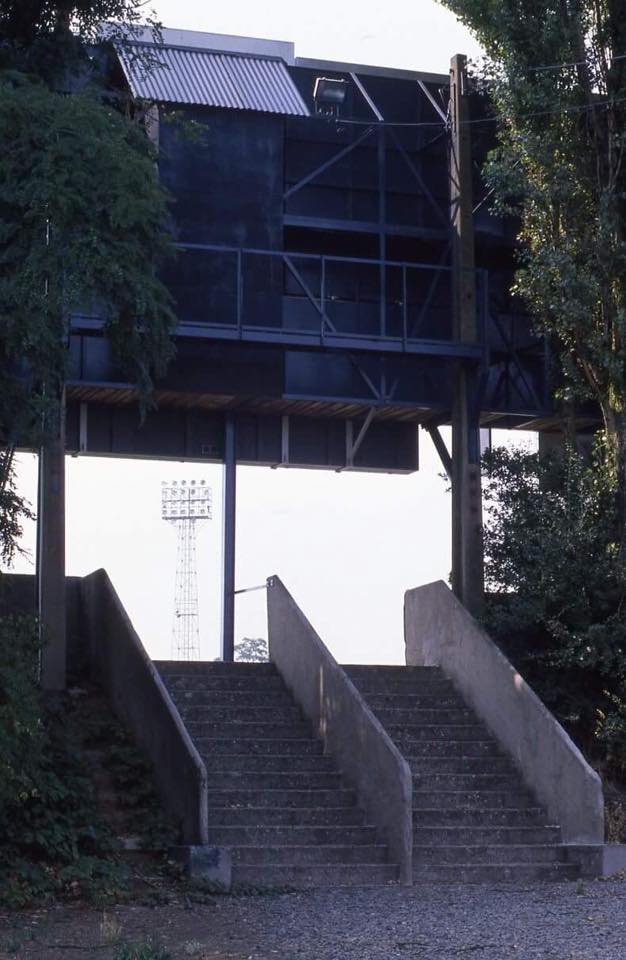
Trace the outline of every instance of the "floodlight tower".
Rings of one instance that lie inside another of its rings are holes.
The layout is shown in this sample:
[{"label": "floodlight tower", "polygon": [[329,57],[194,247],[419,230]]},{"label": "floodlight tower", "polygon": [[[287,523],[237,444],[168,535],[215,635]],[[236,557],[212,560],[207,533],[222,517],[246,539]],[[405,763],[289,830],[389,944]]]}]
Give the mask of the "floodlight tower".
[{"label": "floodlight tower", "polygon": [[174,525],[177,531],[177,557],[175,583],[175,598],[172,640],[172,658],[180,660],[198,660],[200,655],[199,642],[199,623],[196,548],[196,522],[212,518],[212,491],[205,481],[184,481],[162,482],[162,518]]}]

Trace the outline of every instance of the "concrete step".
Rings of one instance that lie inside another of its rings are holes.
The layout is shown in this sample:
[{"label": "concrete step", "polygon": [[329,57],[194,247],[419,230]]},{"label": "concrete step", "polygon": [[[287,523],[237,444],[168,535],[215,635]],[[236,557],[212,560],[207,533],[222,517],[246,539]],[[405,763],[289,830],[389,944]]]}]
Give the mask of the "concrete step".
[{"label": "concrete step", "polygon": [[413,774],[419,776],[456,774],[461,775],[490,774],[516,776],[517,773],[511,761],[505,756],[477,757],[460,756],[440,757],[425,756],[416,758],[410,758],[408,762]]},{"label": "concrete step", "polygon": [[464,791],[473,792],[487,790],[494,790],[526,793],[520,778],[509,773],[504,774],[484,773],[473,774],[451,773],[442,774],[429,772],[417,774],[413,776],[414,789],[422,791]]},{"label": "concrete step", "polygon": [[190,676],[251,676],[265,677],[278,675],[275,665],[268,662],[257,663],[241,662],[207,661],[176,661],[154,660],[154,665],[162,675],[167,677]]},{"label": "concrete step", "polygon": [[397,866],[390,864],[290,864],[270,865],[236,864],[233,868],[233,882],[266,886],[288,886],[296,888],[363,886],[378,886],[397,882]]},{"label": "concrete step", "polygon": [[438,677],[421,681],[417,681],[412,677],[396,679],[382,676],[377,677],[351,678],[353,683],[362,695],[369,701],[370,697],[385,695],[394,697],[408,695],[424,697],[453,697],[457,695],[455,689],[450,682],[442,678]]},{"label": "concrete step", "polygon": [[208,724],[223,723],[254,723],[289,724],[293,722],[300,723],[304,722],[301,710],[293,704],[282,705],[258,706],[242,705],[238,706],[214,704],[208,705],[189,704],[177,698],[176,702],[180,714],[186,724],[203,722]]},{"label": "concrete step", "polygon": [[413,866],[413,881],[451,883],[492,883],[515,882],[519,883],[535,881],[540,882],[553,882],[577,879],[580,874],[580,866],[563,863],[537,864],[507,862],[502,864],[418,864]]},{"label": "concrete step", "polygon": [[501,749],[494,739],[487,738],[483,733],[483,738],[478,740],[428,739],[418,740],[407,738],[402,738],[396,741],[403,755],[408,761],[417,760],[423,757],[433,758],[442,757],[450,758],[499,757],[503,756]]},{"label": "concrete step", "polygon": [[321,741],[310,738],[264,738],[252,735],[227,738],[215,736],[198,736],[194,737],[195,746],[203,759],[229,755],[252,756],[262,756],[279,755],[310,756],[323,754],[323,745]]},{"label": "concrete step", "polygon": [[243,720],[239,722],[216,721],[214,722],[190,721],[185,724],[193,739],[200,739],[210,737],[222,739],[258,739],[262,740],[275,739],[305,739],[311,736],[310,724],[302,722],[280,723],[264,722],[248,722]]},{"label": "concrete step", "polygon": [[565,852],[557,845],[499,845],[446,846],[442,845],[428,846],[415,845],[413,852],[414,865],[431,864],[441,865],[448,864],[481,864],[530,863],[535,864],[565,862]]},{"label": "concrete step", "polygon": [[431,678],[446,678],[440,667],[422,666],[410,666],[394,664],[389,665],[367,664],[342,664],[343,670],[349,675],[351,679],[369,677],[403,679],[410,678],[416,680]]},{"label": "concrete step", "polygon": [[385,727],[394,728],[401,726],[411,727],[416,726],[422,727],[428,725],[440,726],[457,725],[472,725],[477,723],[475,715],[472,711],[465,709],[419,709],[397,708],[375,709],[376,715]]},{"label": "concrete step", "polygon": [[287,827],[305,828],[312,827],[326,827],[343,830],[347,827],[356,827],[363,828],[366,818],[364,811],[356,806],[334,807],[275,807],[210,807],[206,813],[210,827],[222,827],[262,829],[276,827],[283,829]]},{"label": "concrete step", "polygon": [[401,725],[391,724],[386,724],[385,728],[392,739],[403,744],[407,741],[439,740],[468,741],[485,740],[487,736],[484,727],[477,723],[472,723],[460,725],[451,723],[440,723],[436,725],[422,725],[406,723]]},{"label": "concrete step", "polygon": [[368,846],[375,845],[377,840],[375,828],[370,826],[291,826],[287,825],[269,826],[260,825],[250,826],[210,825],[208,843],[226,847],[267,845],[274,846],[301,847],[312,845],[352,845]]},{"label": "concrete step", "polygon": [[240,691],[253,692],[274,691],[284,692],[285,688],[282,678],[278,675],[257,676],[253,675],[221,675],[209,674],[201,676],[179,674],[177,675],[164,675],[164,682],[172,694],[176,694],[182,690],[186,692],[205,691]]},{"label": "concrete step", "polygon": [[420,694],[385,693],[368,695],[368,704],[374,712],[387,709],[408,709],[412,710],[427,709],[466,709],[464,702],[457,694],[432,694],[426,695]]},{"label": "concrete step", "polygon": [[426,694],[431,690],[446,690],[451,694],[456,693],[454,686],[440,670],[426,668],[427,673],[379,673],[370,670],[360,673],[349,672],[348,675],[354,685],[360,689],[370,690],[374,693],[417,693]]},{"label": "concrete step", "polygon": [[320,844],[308,845],[268,845],[236,846],[231,849],[233,864],[312,864],[317,865],[330,864],[387,864],[387,851],[385,845],[375,844],[344,844],[340,845]]},{"label": "concrete step", "polygon": [[553,826],[465,826],[429,827],[415,825],[413,831],[414,843],[419,846],[459,846],[494,845],[498,846],[519,845],[549,845],[560,844],[560,828]]},{"label": "concrete step", "polygon": [[236,770],[222,772],[212,772],[208,777],[209,789],[232,790],[242,789],[253,790],[263,789],[282,790],[336,790],[342,788],[342,777],[336,772],[326,772],[318,773],[309,771],[301,772],[291,772]]},{"label": "concrete step", "polygon": [[285,689],[260,690],[256,689],[213,689],[195,688],[189,689],[182,685],[175,690],[175,698],[179,709],[185,706],[230,707],[242,711],[251,707],[294,707],[294,700]]},{"label": "concrete step", "polygon": [[207,793],[208,807],[270,807],[279,806],[312,807],[325,806],[332,807],[353,806],[356,802],[355,791],[342,789],[320,790],[303,789],[299,790],[259,789],[212,789],[210,783]]},{"label": "concrete step", "polygon": [[404,667],[375,667],[363,665],[345,667],[350,678],[359,690],[375,695],[386,694],[403,694],[434,695],[441,693],[452,695],[456,694],[455,688],[439,668],[423,667],[408,668]]},{"label": "concrete step", "polygon": [[436,826],[440,827],[455,826],[509,826],[513,827],[526,826],[542,826],[545,822],[546,815],[542,808],[535,806],[498,807],[490,806],[486,800],[484,807],[446,808],[437,807],[414,809],[413,814],[413,823],[414,827]]},{"label": "concrete step", "polygon": [[331,758],[327,756],[317,755],[264,755],[226,754],[214,756],[204,756],[204,762],[210,778],[215,774],[227,773],[239,771],[246,773],[268,773],[272,772],[285,773],[337,773],[336,768]]},{"label": "concrete step", "polygon": [[488,790],[476,791],[439,791],[417,790],[413,789],[413,809],[417,811],[424,809],[454,810],[463,809],[517,809],[533,805],[533,799],[529,794],[516,790],[508,791]]}]

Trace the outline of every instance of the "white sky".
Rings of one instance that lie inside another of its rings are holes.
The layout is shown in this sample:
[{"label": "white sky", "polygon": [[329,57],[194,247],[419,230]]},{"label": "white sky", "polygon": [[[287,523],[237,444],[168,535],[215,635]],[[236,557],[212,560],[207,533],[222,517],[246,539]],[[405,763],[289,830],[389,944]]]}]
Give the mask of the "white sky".
[{"label": "white sky", "polygon": [[[450,500],[438,458],[426,433],[420,432],[421,471],[409,477],[241,467],[238,471],[237,588],[255,586],[277,572],[338,660],[361,662],[403,662],[402,602],[405,589],[450,575]],[[99,458],[67,458],[67,573],[81,575],[105,566],[149,652],[156,657],[169,657],[172,625],[176,532],[159,517],[161,480],[204,478],[213,486],[214,519],[200,526],[198,539],[201,651],[209,660],[219,655],[221,515],[221,467],[214,465],[115,460]],[[453,53],[479,54],[479,49],[453,16],[430,0],[379,3],[372,0],[319,0],[315,2],[234,0],[227,4],[209,4],[201,0],[158,0],[152,6],[167,27],[295,41],[298,56],[446,73]],[[266,636],[265,593],[261,591],[237,597],[236,636]],[[19,474],[22,490],[36,503],[36,457],[23,456]],[[34,528],[30,524],[24,539],[34,554]],[[14,569],[32,573],[32,564],[20,559]]]}]

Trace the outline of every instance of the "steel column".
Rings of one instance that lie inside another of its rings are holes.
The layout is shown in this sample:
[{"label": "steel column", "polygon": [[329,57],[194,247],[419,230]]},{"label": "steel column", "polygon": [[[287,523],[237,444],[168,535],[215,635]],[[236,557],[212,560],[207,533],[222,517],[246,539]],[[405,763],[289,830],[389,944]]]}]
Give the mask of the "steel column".
[{"label": "steel column", "polygon": [[[484,566],[482,536],[482,493],[481,489],[478,378],[476,368],[460,360],[456,371],[452,412],[452,586],[456,595],[474,616],[481,612],[484,599]],[[474,265],[474,234],[472,212],[472,165],[466,66],[466,57],[458,55],[452,58],[450,77],[451,128],[450,175],[454,288],[454,339],[473,344],[479,340]]]},{"label": "steel column", "polygon": [[67,649],[66,624],[65,537],[65,406],[62,398],[58,408],[52,415],[56,421],[39,452],[38,480],[37,543],[37,599],[40,635],[42,643],[41,664],[41,687],[49,691],[60,691],[66,688],[66,661]]},{"label": "steel column", "polygon": [[224,446],[223,495],[223,595],[222,618],[222,660],[232,662],[234,659],[234,624],[235,568],[236,508],[236,461],[235,438],[235,423],[233,415],[228,414],[225,421]]}]

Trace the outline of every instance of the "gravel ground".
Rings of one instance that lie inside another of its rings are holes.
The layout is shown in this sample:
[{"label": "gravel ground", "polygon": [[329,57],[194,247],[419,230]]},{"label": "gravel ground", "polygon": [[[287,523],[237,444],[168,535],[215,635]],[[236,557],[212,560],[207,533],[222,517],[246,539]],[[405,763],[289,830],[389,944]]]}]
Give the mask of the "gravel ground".
[{"label": "gravel ground", "polygon": [[[461,957],[482,960],[626,960],[626,879],[577,883],[492,886],[426,885],[418,887],[334,890],[239,898],[217,897],[212,904],[180,904],[155,907],[121,905],[109,914],[125,940],[138,943],[152,936],[169,949],[174,960],[192,956],[199,960],[372,960],[456,960]],[[112,958],[116,949],[101,942],[102,913],[78,907],[61,907],[46,911],[0,917],[0,958],[17,957],[26,960],[85,960],[89,957]]]}]

